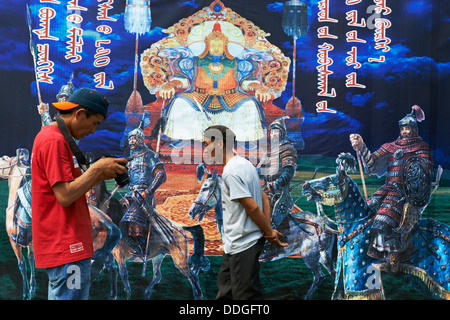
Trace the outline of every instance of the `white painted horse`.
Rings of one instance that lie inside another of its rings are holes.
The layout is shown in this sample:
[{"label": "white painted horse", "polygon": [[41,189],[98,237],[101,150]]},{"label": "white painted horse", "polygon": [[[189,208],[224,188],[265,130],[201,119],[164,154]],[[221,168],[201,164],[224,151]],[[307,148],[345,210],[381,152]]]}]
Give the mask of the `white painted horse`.
[{"label": "white painted horse", "polygon": [[26,154],[18,151],[18,155],[14,157],[3,156],[0,160],[0,178],[4,179],[8,179],[8,189],[9,187],[8,203],[6,211],[6,230],[13,250],[18,260],[18,266],[22,276],[23,282],[23,299],[32,299],[35,295],[36,281],[35,276],[34,259],[34,255],[32,242],[28,242],[27,249],[28,259],[30,266],[31,273],[30,276],[30,280],[28,283],[27,267],[22,250],[22,247],[17,245],[10,235],[18,233],[18,226],[15,218],[15,214],[19,200],[17,193],[23,180],[26,175],[26,167],[19,164],[23,161],[29,160]]}]

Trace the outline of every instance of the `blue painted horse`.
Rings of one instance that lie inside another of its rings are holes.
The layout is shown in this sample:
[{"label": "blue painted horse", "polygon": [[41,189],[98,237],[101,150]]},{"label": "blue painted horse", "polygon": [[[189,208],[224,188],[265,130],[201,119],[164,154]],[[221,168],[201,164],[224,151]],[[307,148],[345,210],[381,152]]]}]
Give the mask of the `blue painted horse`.
[{"label": "blue painted horse", "polygon": [[[281,240],[288,243],[289,247],[280,247],[266,241],[263,251],[260,257],[260,261],[272,261],[293,255],[300,254],[306,264],[313,274],[313,282],[305,296],[305,300],[311,299],[316,289],[324,279],[325,275],[321,269],[321,264],[333,278],[335,277],[336,243],[336,237],[334,233],[326,228],[324,224],[318,216],[309,212],[289,213],[286,218],[276,227],[284,236]],[[215,220],[218,229],[222,237],[223,227],[222,205],[221,190],[221,176],[217,174],[217,169],[213,172],[208,171],[202,163],[197,169],[197,179],[200,183],[206,173],[206,178],[196,199],[189,210],[189,217],[201,221],[209,211],[213,208],[215,209]]]},{"label": "blue painted horse", "polygon": [[[367,253],[371,240],[371,225],[375,216],[375,211],[370,208],[364,200],[356,184],[347,174],[347,170],[354,167],[355,159],[349,154],[341,154],[337,160],[338,166],[336,174],[308,181],[303,186],[303,194],[308,196],[308,200],[316,201],[318,213],[327,223],[336,227],[338,231],[338,252],[334,293],[332,299],[385,299],[381,280],[382,268],[382,261],[369,257]],[[450,299],[450,267],[449,263],[450,241],[450,228],[443,223],[430,219],[420,219],[410,233],[410,240],[415,249],[411,257],[401,263],[397,275],[403,280],[419,280],[419,283],[424,284],[425,293],[433,297],[446,299]],[[325,215],[322,205],[334,206],[336,221],[333,221]]]}]

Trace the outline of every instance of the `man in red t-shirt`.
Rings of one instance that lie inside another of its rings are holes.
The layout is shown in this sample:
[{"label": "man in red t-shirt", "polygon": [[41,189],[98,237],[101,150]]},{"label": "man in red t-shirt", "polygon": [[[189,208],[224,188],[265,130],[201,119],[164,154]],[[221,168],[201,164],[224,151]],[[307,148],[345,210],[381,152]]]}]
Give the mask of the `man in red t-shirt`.
[{"label": "man in red t-shirt", "polygon": [[35,264],[37,268],[46,268],[49,278],[48,299],[87,299],[89,294],[90,276],[90,259],[94,254],[92,239],[92,227],[85,194],[100,181],[111,179],[126,172],[126,160],[119,158],[102,158],[90,166],[83,174],[71,149],[68,141],[62,133],[60,127],[65,126],[72,138],[79,140],[88,135],[94,133],[98,124],[106,118],[109,103],[101,93],[93,89],[81,88],[74,93],[67,102],[52,103],[58,111],[63,122],[59,125],[55,122],[43,127],[34,140],[31,165],[32,187],[32,230],[35,255]]}]

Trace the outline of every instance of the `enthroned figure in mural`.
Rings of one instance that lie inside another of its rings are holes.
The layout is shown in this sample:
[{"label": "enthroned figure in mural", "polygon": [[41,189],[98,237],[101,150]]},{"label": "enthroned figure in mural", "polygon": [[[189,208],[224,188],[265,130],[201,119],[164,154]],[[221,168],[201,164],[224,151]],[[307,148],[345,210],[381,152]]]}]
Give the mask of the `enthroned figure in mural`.
[{"label": "enthroned figure in mural", "polygon": [[258,84],[255,93],[255,97],[242,91],[240,87],[238,72],[248,67],[231,55],[228,50],[228,38],[221,30],[220,23],[215,23],[213,31],[205,38],[205,51],[193,60],[193,66],[194,75],[192,79],[181,74],[175,75],[172,81],[162,88],[160,95],[166,98],[171,98],[175,93],[175,88],[178,83],[182,87],[189,86],[190,90],[178,94],[170,103],[167,109],[167,121],[164,132],[165,135],[175,140],[201,140],[204,130],[210,125],[219,123],[230,128],[236,133],[238,141],[256,141],[263,137],[264,118],[259,101],[264,102],[268,101],[270,97],[268,90]]},{"label": "enthroned figure in mural", "polygon": [[[173,142],[195,140],[202,141],[204,129],[212,125],[225,125],[235,132],[238,142],[255,142],[265,137],[266,119],[263,105],[280,96],[285,88],[289,71],[290,60],[279,49],[268,42],[265,37],[269,35],[216,0],[211,5],[184,19],[164,31],[170,35],[154,44],[141,55],[141,68],[144,82],[150,93],[165,99],[161,115],[165,121],[162,136],[165,141]],[[172,143],[179,146],[183,144]]]},{"label": "enthroned figure in mural", "polygon": [[369,175],[386,176],[385,184],[369,199],[369,205],[377,211],[372,227],[373,232],[371,246],[367,255],[385,262],[382,268],[396,272],[401,261],[408,259],[414,248],[408,244],[408,235],[419,219],[430,198],[431,188],[431,175],[433,171],[433,162],[432,151],[428,144],[418,135],[418,122],[423,121],[425,117],[421,107],[414,106],[411,114],[407,115],[399,121],[400,135],[394,142],[384,144],[376,151],[371,154],[360,135],[352,134],[350,138],[353,148],[361,153],[365,169]]}]

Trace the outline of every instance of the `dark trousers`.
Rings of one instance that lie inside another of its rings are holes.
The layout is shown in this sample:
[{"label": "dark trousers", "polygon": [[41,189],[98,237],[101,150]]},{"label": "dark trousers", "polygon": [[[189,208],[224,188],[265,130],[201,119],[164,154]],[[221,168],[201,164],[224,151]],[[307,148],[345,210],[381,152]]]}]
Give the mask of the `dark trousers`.
[{"label": "dark trousers", "polygon": [[218,293],[216,297],[217,300],[259,300],[263,299],[262,289],[260,282],[260,267],[258,259],[262,251],[265,238],[260,238],[257,243],[250,248],[242,252],[232,255],[224,253],[221,267],[218,274],[217,285],[218,283]]}]

